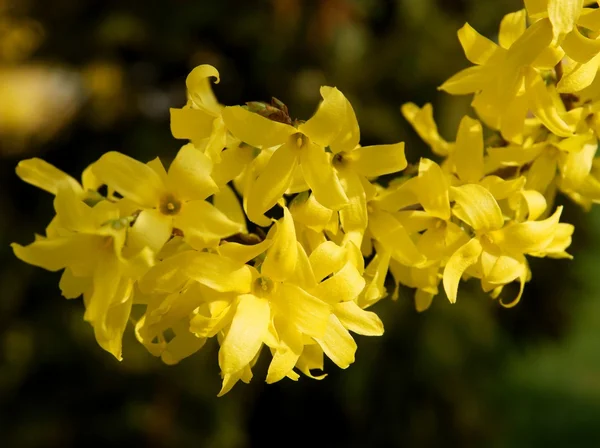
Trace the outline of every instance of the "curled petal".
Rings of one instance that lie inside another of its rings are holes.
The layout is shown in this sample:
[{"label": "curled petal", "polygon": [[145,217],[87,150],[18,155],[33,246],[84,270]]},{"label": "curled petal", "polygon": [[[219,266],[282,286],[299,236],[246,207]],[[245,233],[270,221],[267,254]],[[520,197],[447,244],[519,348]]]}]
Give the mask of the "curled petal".
[{"label": "curled petal", "polygon": [[354,362],[357,346],[355,341],[335,315],[331,314],[329,317],[329,323],[325,335],[321,338],[316,340],[323,350],[323,351],[335,364],[344,369]]},{"label": "curled petal", "polygon": [[336,316],[344,327],[355,333],[368,336],[378,336],[382,335],[384,331],[383,324],[379,318],[375,313],[363,310],[353,301],[348,301],[333,305],[333,311]]},{"label": "curled petal", "polygon": [[458,287],[462,276],[467,269],[476,263],[480,256],[483,248],[477,238],[473,238],[453,254],[448,261],[444,269],[443,276],[443,281],[444,289],[449,300],[452,304],[456,302]]}]

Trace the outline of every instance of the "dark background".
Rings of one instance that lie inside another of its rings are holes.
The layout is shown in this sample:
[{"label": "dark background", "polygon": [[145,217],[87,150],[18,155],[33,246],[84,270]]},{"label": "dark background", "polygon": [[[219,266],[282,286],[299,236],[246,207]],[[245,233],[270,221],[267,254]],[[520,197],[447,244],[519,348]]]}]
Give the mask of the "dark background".
[{"label": "dark background", "polygon": [[12,255],[10,242],[30,243],[35,232],[42,233],[52,216],[52,196],[20,181],[13,172],[20,159],[38,155],[74,176],[106,151],[118,150],[146,161],[159,155],[168,163],[181,143],[170,137],[168,108],[185,104],[185,76],[196,64],[209,63],[220,69],[221,83],[214,88],[222,104],[233,104],[276,97],[288,104],[292,117],[308,118],[319,101],[319,85],[336,85],[351,99],[361,125],[363,145],[407,141],[407,156],[413,164],[429,152],[398,112],[402,102],[433,103],[442,134],[453,141],[459,120],[468,110],[469,98],[453,98],[435,90],[446,78],[467,65],[455,34],[465,21],[493,39],[502,16],[523,6],[518,0],[280,0],[262,1],[209,0],[143,1],[125,0],[0,0],[0,447],[142,446],[155,447],[365,446],[465,447],[600,446],[600,277],[600,211],[587,213],[566,202],[565,220],[577,226],[572,250],[576,260],[533,260],[533,277],[519,306],[507,311],[479,291],[477,282],[464,283],[456,306],[439,296],[426,314],[415,313],[410,290],[403,290],[397,303],[387,299],[375,306],[387,329],[381,338],[358,337],[357,362],[344,372],[328,363],[328,377],[321,382],[302,377],[297,384],[287,379],[271,386],[264,383],[266,355],[258,365],[251,385],[239,384],[223,398],[215,397],[220,388],[215,341],[175,367],[164,366],[135,342],[131,329],[125,336],[123,363],[97,347],[90,325],[82,321],[83,303],[61,299],[57,275],[23,264]]}]

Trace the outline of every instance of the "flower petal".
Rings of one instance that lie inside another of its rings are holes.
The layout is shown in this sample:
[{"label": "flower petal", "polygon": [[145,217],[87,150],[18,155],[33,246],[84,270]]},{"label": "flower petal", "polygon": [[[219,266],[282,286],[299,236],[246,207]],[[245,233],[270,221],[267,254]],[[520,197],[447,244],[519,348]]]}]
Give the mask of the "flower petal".
[{"label": "flower petal", "polygon": [[453,209],[453,214],[477,231],[487,231],[501,228],[504,222],[502,212],[497,202],[489,190],[478,184],[467,184],[459,187],[451,187],[451,197],[455,200],[456,204]]},{"label": "flower petal", "polygon": [[484,175],[483,143],[483,130],[480,122],[465,115],[460,123],[458,131],[455,149],[452,156],[454,160],[456,173],[463,182],[477,183]]},{"label": "flower petal", "polygon": [[352,158],[351,165],[354,170],[360,174],[367,177],[376,177],[401,171],[406,168],[407,164],[405,153],[404,142],[394,144],[361,147],[352,152]]},{"label": "flower petal", "polygon": [[172,236],[173,224],[172,217],[164,215],[156,210],[142,210],[137,217],[134,224],[130,228],[127,233],[127,245],[135,250],[140,250],[148,246],[154,253],[158,253],[164,245]]},{"label": "flower petal", "polygon": [[555,213],[547,219],[540,221],[529,221],[508,225],[501,229],[488,233],[494,242],[504,250],[513,254],[526,254],[530,252],[542,252],[547,246],[551,244],[558,227],[560,216],[562,212],[562,207],[557,207]]},{"label": "flower petal", "polygon": [[308,293],[301,288],[293,284],[283,283],[278,288],[276,295],[273,299],[276,313],[287,320],[299,331],[311,337],[319,338],[324,336],[328,323],[328,319],[331,312],[331,307],[330,305]]},{"label": "flower petal", "polygon": [[329,317],[329,323],[325,335],[321,338],[316,340],[323,350],[323,351],[335,364],[344,369],[354,362],[357,346],[354,340],[335,315],[331,314]]},{"label": "flower petal", "polygon": [[238,224],[241,233],[247,233],[246,220],[244,212],[241,204],[233,189],[227,185],[224,185],[219,192],[216,193],[213,198],[213,205],[220,211],[232,222]]},{"label": "flower petal", "polygon": [[332,304],[344,301],[355,300],[364,288],[366,284],[364,279],[356,268],[351,262],[347,262],[344,267],[331,277],[320,283],[314,291],[314,295],[326,302]]},{"label": "flower petal", "polygon": [[252,146],[260,148],[267,148],[279,145],[285,143],[290,135],[298,132],[295,128],[289,125],[273,121],[260,115],[249,111],[240,106],[232,106],[223,108],[222,115],[226,128],[238,139]]},{"label": "flower petal", "polygon": [[277,324],[277,334],[279,338],[279,344],[273,355],[273,358],[269,366],[266,381],[269,384],[279,381],[291,373],[302,352],[304,347],[302,334],[287,322],[277,323]]},{"label": "flower petal", "polygon": [[344,327],[353,332],[361,335],[372,336],[381,336],[384,332],[383,324],[377,314],[362,309],[353,301],[347,301],[333,305],[333,311],[334,313]]},{"label": "flower petal", "polygon": [[296,266],[298,254],[297,255],[296,235],[292,216],[288,209],[284,207],[284,217],[277,222],[277,229],[271,247],[269,248],[260,272],[273,280],[283,282],[293,274]]},{"label": "flower petal", "polygon": [[525,32],[527,14],[525,8],[519,11],[505,15],[501,21],[499,35],[498,37],[500,46],[506,49],[510,48],[515,41]]},{"label": "flower petal", "polygon": [[197,143],[206,138],[210,137],[213,128],[213,124],[215,117],[203,110],[188,108],[170,108],[170,122],[171,132],[174,138],[179,139],[185,139]]},{"label": "flower petal", "polygon": [[387,250],[391,251],[393,258],[408,266],[416,266],[420,265],[426,261],[425,257],[420,253],[407,231],[397,219],[392,214],[384,212],[374,212],[369,215],[369,229],[375,239],[381,243]]},{"label": "flower petal", "polygon": [[259,298],[249,294],[240,296],[236,312],[234,316],[230,327],[221,345],[219,352],[219,364],[223,374],[234,374],[249,365],[260,349],[262,345],[265,332],[267,331],[270,320],[270,309],[269,302],[265,299]]},{"label": "flower petal", "polygon": [[347,117],[347,99],[336,87],[322,86],[320,92],[323,99],[314,115],[307,121],[298,126],[298,130],[309,137],[313,141],[323,148],[330,145],[339,134],[342,124],[340,117]]},{"label": "flower petal", "polygon": [[447,156],[449,153],[449,148],[450,144],[439,135],[438,129],[433,117],[433,109],[430,103],[425,104],[421,109],[415,103],[404,103],[401,108],[402,114],[415,130],[423,141],[430,146],[434,153],[441,156]]},{"label": "flower petal", "polygon": [[475,65],[483,65],[491,58],[498,48],[496,44],[480,34],[466,22],[465,24],[458,32],[458,38],[465,53],[466,58]]},{"label": "flower petal", "polygon": [[444,289],[451,304],[456,302],[458,287],[462,276],[468,268],[476,263],[480,256],[483,248],[477,238],[473,238],[454,253],[448,261],[444,269],[443,276],[443,281]]},{"label": "flower petal", "polygon": [[108,152],[92,165],[93,173],[105,184],[127,198],[146,208],[152,208],[157,207],[161,197],[165,194],[165,187],[160,177],[151,167],[123,154],[116,152]]},{"label": "flower petal", "polygon": [[437,163],[425,158],[421,158],[419,165],[418,181],[419,183],[417,194],[419,201],[425,210],[431,215],[446,220],[450,219],[449,185],[446,176]]},{"label": "flower petal", "polygon": [[168,173],[168,185],[170,192],[180,201],[202,200],[218,191],[218,187],[210,175],[213,165],[211,160],[203,153],[191,144],[187,144],[182,147],[177,154],[170,167]]},{"label": "flower petal", "polygon": [[247,202],[246,206],[248,218],[253,222],[257,222],[261,220],[263,214],[270,209],[281,199],[291,182],[292,177],[297,165],[297,158],[296,153],[290,145],[286,144],[276,150],[271,157],[264,169],[255,181],[251,183],[247,195]]},{"label": "flower petal", "polygon": [[314,144],[310,143],[300,150],[300,161],[305,180],[319,203],[332,210],[338,210],[348,203],[348,199],[331,161],[331,154],[326,153],[324,149]]},{"label": "flower petal", "polygon": [[217,245],[221,239],[240,233],[244,230],[242,224],[231,220],[226,215],[211,204],[205,201],[199,200],[189,202],[184,204],[179,214],[174,216],[173,225],[174,227],[183,231],[185,241],[193,247],[198,250]]},{"label": "flower petal", "polygon": [[83,191],[81,185],[75,179],[52,165],[39,158],[30,158],[32,159],[23,160],[19,162],[16,168],[16,174],[24,181],[48,192],[55,195],[59,189],[67,187],[80,195]]},{"label": "flower petal", "polygon": [[214,67],[207,64],[203,64],[193,69],[186,78],[186,85],[189,97],[195,106],[203,109],[214,114],[218,113],[220,109],[220,106],[213,93],[209,80],[212,77],[216,78],[215,83],[219,83],[220,79],[218,70]]}]

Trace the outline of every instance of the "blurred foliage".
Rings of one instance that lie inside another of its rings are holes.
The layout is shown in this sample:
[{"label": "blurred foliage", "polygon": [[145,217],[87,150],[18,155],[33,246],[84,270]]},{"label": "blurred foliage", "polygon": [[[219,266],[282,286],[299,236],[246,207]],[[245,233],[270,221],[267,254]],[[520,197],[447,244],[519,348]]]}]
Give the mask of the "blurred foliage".
[{"label": "blurred foliage", "polygon": [[102,153],[113,149],[147,160],[159,155],[168,161],[178,147],[168,128],[169,107],[180,107],[185,101],[185,76],[196,64],[207,63],[217,66],[223,78],[214,90],[225,105],[278,97],[288,105],[293,116],[307,117],[317,105],[320,84],[335,85],[345,92],[356,109],[365,144],[406,140],[408,160],[416,162],[426,149],[399,114],[399,106],[406,101],[434,103],[443,136],[452,139],[461,116],[468,111],[468,100],[441,95],[435,87],[466,64],[455,33],[465,20],[492,39],[503,14],[522,7],[519,0],[314,0],[203,1],[61,0],[0,0],[0,319],[0,444],[9,447],[70,447],[102,442],[112,446],[196,446],[221,447],[280,446],[566,446],[600,445],[600,358],[595,351],[600,342],[600,281],[596,274],[600,259],[600,211],[585,214],[567,203],[567,221],[575,224],[574,261],[538,260],[531,264],[535,274],[519,306],[508,311],[466,286],[457,305],[438,300],[427,313],[417,314],[406,290],[397,302],[384,301],[377,305],[387,330],[383,338],[360,338],[356,363],[344,372],[328,364],[328,377],[320,382],[302,378],[298,384],[287,381],[268,386],[260,381],[266,368],[259,365],[252,385],[240,385],[224,398],[216,399],[220,384],[214,344],[174,367],[165,366],[145,352],[129,333],[126,340],[122,364],[96,346],[90,326],[82,321],[82,303],[60,299],[58,276],[18,262],[8,247],[11,241],[29,242],[33,233],[42,231],[52,212],[51,197],[19,181],[13,171],[20,158],[39,156],[76,176]]}]

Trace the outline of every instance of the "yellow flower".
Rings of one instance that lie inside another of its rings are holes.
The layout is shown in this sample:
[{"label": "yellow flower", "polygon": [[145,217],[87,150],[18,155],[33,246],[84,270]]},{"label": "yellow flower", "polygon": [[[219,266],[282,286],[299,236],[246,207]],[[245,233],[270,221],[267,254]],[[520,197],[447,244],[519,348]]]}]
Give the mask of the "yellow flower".
[{"label": "yellow flower", "polygon": [[121,339],[129,318],[135,281],[152,265],[153,259],[151,251],[146,248],[138,252],[126,251],[125,242],[131,218],[122,216],[118,205],[107,201],[101,201],[92,207],[83,202],[72,189],[67,187],[58,190],[54,203],[59,225],[59,231],[46,237],[38,237],[33,243],[24,247],[15,243],[12,246],[16,256],[26,262],[53,271],[64,269],[59,285],[65,298],[75,298],[83,294],[86,307],[84,318],[93,325],[97,341],[105,349],[121,360]]},{"label": "yellow flower", "polygon": [[92,165],[92,170],[99,180],[131,201],[141,210],[136,219],[133,228],[132,238],[139,239],[141,244],[149,247],[157,253],[171,236],[174,229],[181,231],[186,242],[195,248],[200,249],[210,246],[216,246],[221,239],[243,231],[242,224],[232,220],[204,199],[218,191],[217,186],[210,176],[212,163],[208,157],[191,145],[185,145],[180,150],[170,166],[167,174],[159,158],[144,164],[118,152],[108,152]]},{"label": "yellow flower", "polygon": [[[244,195],[247,199],[246,210],[250,219],[259,224],[264,223],[263,213],[272,208],[289,188],[298,172],[319,203],[332,210],[338,210],[355,201],[364,202],[360,192],[363,188],[357,173],[363,176],[373,177],[401,170],[406,166],[403,144],[357,148],[359,141],[359,131],[354,112],[349,102],[338,89],[330,87],[321,87],[323,101],[314,116],[306,122],[294,126],[273,121],[238,106],[225,108],[223,112],[226,127],[235,137],[255,147],[266,149],[276,147],[264,169],[256,179],[251,179]],[[353,195],[356,199],[348,198]]]},{"label": "yellow flower", "polygon": [[219,72],[211,65],[199,65],[189,74],[186,80],[188,96],[188,102],[184,108],[171,108],[171,130],[174,137],[178,139],[186,139],[191,141],[197,148],[202,150],[213,162],[217,163],[221,162],[221,151],[226,147],[227,139],[227,133],[221,115],[222,106],[218,102],[213,93],[208,78],[216,78],[216,83],[220,81]]}]

